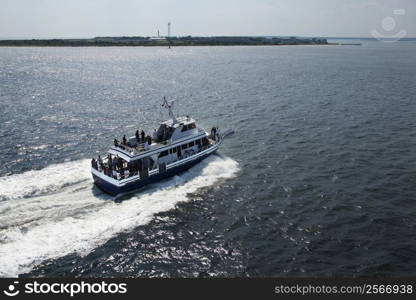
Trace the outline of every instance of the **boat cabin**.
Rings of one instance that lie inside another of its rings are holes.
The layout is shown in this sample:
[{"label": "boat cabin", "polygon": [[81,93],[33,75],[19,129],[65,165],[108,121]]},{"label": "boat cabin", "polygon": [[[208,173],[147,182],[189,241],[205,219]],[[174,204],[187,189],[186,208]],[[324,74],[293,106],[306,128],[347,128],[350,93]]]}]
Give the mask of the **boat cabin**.
[{"label": "boat cabin", "polygon": [[161,123],[159,128],[156,133],[155,142],[161,143],[167,141],[173,141],[178,140],[185,137],[197,134],[198,130],[195,124],[195,120],[187,116],[188,117],[183,117],[176,120],[171,119]]}]

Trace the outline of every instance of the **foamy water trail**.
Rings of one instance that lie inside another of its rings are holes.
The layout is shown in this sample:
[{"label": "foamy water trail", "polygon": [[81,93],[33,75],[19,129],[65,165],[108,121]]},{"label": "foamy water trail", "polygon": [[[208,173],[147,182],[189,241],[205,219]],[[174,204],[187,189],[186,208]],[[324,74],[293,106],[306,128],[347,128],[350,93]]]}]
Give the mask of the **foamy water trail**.
[{"label": "foamy water trail", "polygon": [[[23,174],[10,176],[8,179],[0,178],[0,195],[6,200],[0,202],[0,276],[14,276],[29,271],[44,260],[63,256],[75,252],[85,255],[114,236],[121,232],[130,230],[137,226],[147,224],[156,213],[173,209],[177,203],[188,200],[187,195],[202,187],[209,186],[221,179],[230,178],[236,175],[238,168],[237,162],[229,158],[211,156],[185,173],[149,187],[144,191],[121,203],[110,201],[110,197],[91,188],[93,181],[89,178],[89,161],[79,161],[52,166],[39,171],[31,171]],[[49,179],[38,181],[39,175],[43,175]],[[26,198],[26,196],[38,193],[43,195]],[[65,167],[71,170],[67,175]],[[47,170],[53,170],[52,174],[48,174]],[[48,191],[54,192],[51,194],[44,194]],[[19,185],[23,184],[23,190]]]},{"label": "foamy water trail", "polygon": [[34,170],[23,173],[10,176],[0,177],[0,200],[9,199],[16,199],[31,196],[33,196],[59,191],[62,187],[90,179],[90,175],[88,167],[88,160],[78,160],[80,161],[68,162],[49,166],[41,170]]}]

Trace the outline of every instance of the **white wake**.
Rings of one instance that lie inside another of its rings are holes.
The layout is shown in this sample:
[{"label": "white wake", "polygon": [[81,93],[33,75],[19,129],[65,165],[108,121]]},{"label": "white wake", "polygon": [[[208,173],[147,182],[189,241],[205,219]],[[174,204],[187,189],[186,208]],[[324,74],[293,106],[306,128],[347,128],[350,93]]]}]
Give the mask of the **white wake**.
[{"label": "white wake", "polygon": [[187,201],[187,193],[191,193],[202,187],[209,186],[221,179],[234,177],[238,170],[238,163],[230,158],[211,156],[188,171],[156,185],[151,186],[127,200],[120,203],[113,202],[110,197],[93,188],[89,172],[89,162],[85,160],[54,165],[38,171],[31,171],[21,174],[0,178],[0,277],[13,276],[29,271],[44,260],[63,256],[74,252],[85,255],[117,234],[147,223],[157,213],[173,209],[178,202]]}]

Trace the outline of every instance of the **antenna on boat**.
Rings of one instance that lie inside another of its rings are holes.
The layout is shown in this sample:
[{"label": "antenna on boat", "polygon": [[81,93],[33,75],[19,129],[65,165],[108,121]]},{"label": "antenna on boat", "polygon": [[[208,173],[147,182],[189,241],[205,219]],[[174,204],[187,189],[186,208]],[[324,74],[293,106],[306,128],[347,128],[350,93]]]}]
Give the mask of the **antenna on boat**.
[{"label": "antenna on boat", "polygon": [[168,109],[169,111],[169,115],[172,119],[173,120],[173,124],[178,123],[178,122],[174,114],[173,113],[172,109],[174,102],[174,100],[173,100],[169,102],[167,101],[165,96],[163,97],[164,101],[162,105],[162,107],[164,107]]}]

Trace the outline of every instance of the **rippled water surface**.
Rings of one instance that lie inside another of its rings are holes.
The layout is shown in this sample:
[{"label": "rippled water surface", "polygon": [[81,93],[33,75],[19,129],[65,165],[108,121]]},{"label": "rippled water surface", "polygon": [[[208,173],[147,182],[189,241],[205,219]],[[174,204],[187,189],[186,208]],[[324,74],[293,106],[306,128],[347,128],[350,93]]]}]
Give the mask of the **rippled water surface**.
[{"label": "rippled water surface", "polygon": [[[0,276],[158,276],[162,277],[357,276],[393,276],[416,275],[416,229],[416,42],[403,42],[390,44],[367,42],[360,46],[204,47],[153,48],[131,47],[86,48],[0,48]],[[89,171],[89,158],[106,151],[114,138],[139,129],[150,130],[167,115],[160,106],[163,95],[175,100],[177,114],[191,114],[206,130],[214,125],[236,129],[236,134],[226,142],[218,153],[188,171],[147,189],[117,204],[93,186]]]}]

